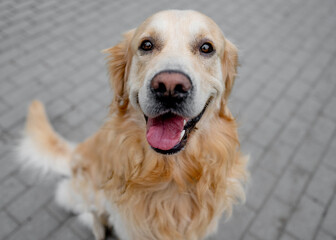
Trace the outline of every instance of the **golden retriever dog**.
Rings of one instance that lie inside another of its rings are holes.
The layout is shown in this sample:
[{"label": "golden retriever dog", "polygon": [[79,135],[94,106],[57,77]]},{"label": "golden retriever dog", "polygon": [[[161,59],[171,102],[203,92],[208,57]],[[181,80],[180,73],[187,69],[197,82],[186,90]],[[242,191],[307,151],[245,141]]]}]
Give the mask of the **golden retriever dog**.
[{"label": "golden retriever dog", "polygon": [[194,11],[169,10],[160,12],[148,18],[137,28],[126,33],[120,43],[107,50],[111,85],[114,91],[114,96],[107,119],[98,132],[80,144],[69,143],[58,135],[50,125],[42,104],[36,100],[30,106],[24,135],[19,147],[20,158],[30,165],[48,173],[54,172],[63,176],[58,184],[55,196],[56,202],[62,207],[79,215],[80,219],[91,228],[96,239],[105,239],[105,227],[113,228],[120,239],[125,240],[191,240],[202,239],[215,232],[219,220],[224,211],[226,216],[230,215],[234,204],[244,200],[244,186],[247,176],[246,164],[248,159],[241,153],[235,120],[227,106],[229,96],[234,83],[238,59],[236,47],[225,37],[217,25],[207,16]]}]

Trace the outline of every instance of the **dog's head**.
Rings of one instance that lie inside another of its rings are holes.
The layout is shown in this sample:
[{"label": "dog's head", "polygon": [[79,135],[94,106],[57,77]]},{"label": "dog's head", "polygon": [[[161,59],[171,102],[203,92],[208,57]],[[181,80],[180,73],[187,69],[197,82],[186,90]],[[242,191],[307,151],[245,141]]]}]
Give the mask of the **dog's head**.
[{"label": "dog's head", "polygon": [[139,27],[128,32],[124,36],[124,40],[117,45],[107,50],[110,55],[109,66],[112,86],[114,90],[114,102],[121,113],[133,108],[142,116],[147,127],[146,135],[149,145],[156,151],[163,154],[171,154],[176,153],[183,149],[196,125],[211,104],[213,113],[223,117],[223,112],[235,78],[237,63],[237,48],[225,38],[217,25],[209,18],[204,15],[194,11],[186,11],[172,10],[157,13],[143,22]]}]

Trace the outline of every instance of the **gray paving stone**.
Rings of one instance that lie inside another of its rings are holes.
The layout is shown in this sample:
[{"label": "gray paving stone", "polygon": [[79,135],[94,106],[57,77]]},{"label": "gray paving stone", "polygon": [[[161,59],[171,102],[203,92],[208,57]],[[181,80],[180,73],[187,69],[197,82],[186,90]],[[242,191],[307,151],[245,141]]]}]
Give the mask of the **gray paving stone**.
[{"label": "gray paving stone", "polygon": [[10,214],[16,219],[22,223],[28,219],[30,217],[36,213],[34,212],[39,209],[50,200],[53,194],[54,190],[55,189],[50,186],[46,185],[41,185],[39,186],[35,186],[30,189],[29,189],[22,195],[14,201],[12,201],[10,205],[8,205],[7,209]]},{"label": "gray paving stone", "polygon": [[86,99],[91,97],[90,96],[97,94],[98,86],[96,85],[94,81],[88,81],[84,82],[84,81],[79,85],[74,87],[74,88],[71,94],[71,97],[68,98],[70,102],[77,105],[81,105],[84,100],[88,100]]},{"label": "gray paving stone", "polygon": [[111,90],[104,88],[106,89],[100,90],[95,94],[91,97],[96,100],[100,103],[105,107],[108,107],[111,102],[113,98],[113,93]]},{"label": "gray paving stone", "polygon": [[81,240],[68,226],[64,225],[61,228],[57,229],[57,231],[49,237],[48,238],[48,239],[53,240],[64,240],[68,239],[75,240]]},{"label": "gray paving stone", "polygon": [[[96,100],[94,99],[90,96],[89,98],[83,100],[82,103],[76,107],[87,115],[89,116],[93,116],[95,114],[99,111],[104,111],[106,110],[105,106]],[[99,94],[99,91],[98,93],[94,93],[94,95]]]},{"label": "gray paving stone", "polygon": [[281,127],[281,125],[277,122],[269,118],[266,118],[261,121],[259,126],[255,129],[250,137],[253,141],[257,143],[261,146],[266,147],[270,145],[272,140],[275,139]]},{"label": "gray paving stone", "polygon": [[307,195],[311,197],[318,202],[323,206],[327,206],[327,205],[331,198],[333,193],[334,189],[336,189],[336,174],[335,170],[331,169],[328,168],[323,165],[320,165],[309,185],[307,191]]},{"label": "gray paving stone", "polygon": [[[289,60],[289,64],[282,65],[281,72],[278,76],[275,76],[276,79],[284,84],[285,88],[288,88],[290,83],[295,79],[299,70],[297,65],[296,67],[294,60],[298,58],[297,57],[296,55],[293,57],[294,58]],[[302,63],[302,61],[300,61],[300,66]],[[306,57],[306,56],[307,55],[303,56]]]},{"label": "gray paving stone", "polygon": [[69,40],[65,38],[55,38],[57,39],[53,39],[51,43],[46,46],[47,49],[43,49],[47,52],[51,51],[54,52],[59,51],[59,49],[67,49],[65,48],[70,47],[69,42]]},{"label": "gray paving stone", "polygon": [[82,129],[86,126],[82,125],[85,123],[81,123],[83,124],[75,127],[73,127],[71,128],[69,133],[64,135],[65,137],[68,136],[70,136],[65,139],[70,139],[72,141],[76,143],[84,141],[86,138],[87,137],[92,135],[92,133],[89,133],[87,136],[87,131],[85,128],[84,130]]},{"label": "gray paving stone", "polygon": [[48,2],[42,2],[38,4],[36,4],[36,8],[42,11],[42,10],[44,11],[48,11],[46,10],[51,9],[57,5],[57,2],[53,2],[52,1]]},{"label": "gray paving stone", "polygon": [[58,134],[59,134],[67,139],[71,140],[72,138],[71,134],[74,130],[72,126],[68,123],[64,117],[65,116],[62,116],[54,119],[52,119],[51,124],[54,128]]},{"label": "gray paving stone", "polygon": [[330,235],[324,231],[322,230],[320,231],[319,231],[316,237],[317,240],[335,240],[335,236],[334,238],[332,235]]},{"label": "gray paving stone", "polygon": [[2,52],[0,59],[0,65],[8,61],[8,59],[13,59],[17,58],[20,54],[20,49],[16,48],[11,48],[13,49],[7,49],[6,51]]},{"label": "gray paving stone", "polygon": [[[39,14],[38,14],[36,18],[33,20],[35,20],[30,26],[29,30],[29,34],[33,36],[37,35],[38,39],[35,38],[34,41],[30,41],[29,44],[25,44],[23,47],[28,50],[28,49],[32,49],[36,50],[39,45],[47,44],[49,45],[52,39],[51,38],[51,34],[42,34],[48,32],[49,29],[54,27],[54,26],[53,22],[49,21],[48,22],[45,16],[48,14]],[[47,16],[50,17],[50,14]]]},{"label": "gray paving stone", "polygon": [[64,223],[70,216],[71,218],[71,213],[68,212],[63,209],[62,207],[58,206],[54,200],[53,200],[48,203],[46,208],[60,223]]},{"label": "gray paving stone", "polygon": [[[32,79],[33,78],[37,78],[41,75],[47,73],[48,71],[44,62],[45,58],[49,57],[51,53],[47,51],[46,52],[44,48],[39,48],[32,50],[30,45],[26,51],[30,53],[29,54],[25,54],[19,58],[13,60],[17,64],[17,68],[28,68],[29,70],[29,75],[28,75],[25,70],[23,73],[16,73],[18,77],[14,76],[13,78],[16,83],[21,83],[22,81],[23,80],[28,78]],[[36,43],[35,41],[32,42]]]},{"label": "gray paving stone", "polygon": [[42,187],[43,184],[48,185],[52,184],[54,180],[55,182],[56,177],[51,174],[47,176],[45,176],[43,172],[40,171],[33,168],[33,169],[29,166],[25,165],[23,161],[19,166],[18,171],[14,172],[14,176],[19,180],[26,186],[29,188],[29,187],[36,186]]},{"label": "gray paving stone", "polygon": [[[50,39],[51,41],[52,37],[50,34],[38,34],[38,31],[42,29],[38,29],[35,27],[35,28],[29,30],[29,32],[30,36],[34,36],[33,37],[29,39],[31,40],[26,42],[24,46],[22,46],[23,49],[28,51],[31,52],[32,59],[32,63],[35,60],[39,60],[39,56],[42,56],[46,58],[48,57],[47,51],[43,51],[46,50],[40,47],[44,45],[45,44],[50,44]],[[40,24],[36,25],[41,27],[42,26],[45,28],[51,28],[50,23],[47,26],[48,21],[45,21],[44,26]],[[43,61],[42,57],[41,60]],[[24,63],[23,66],[25,66]]]},{"label": "gray paving stone", "polygon": [[74,233],[80,237],[82,239],[93,239],[93,235],[90,229],[89,229],[80,222],[77,218],[78,217],[72,217],[67,221],[66,225],[69,226],[70,229],[74,231]]},{"label": "gray paving stone", "polygon": [[84,112],[78,109],[77,109],[72,110],[72,111],[65,115],[64,116],[65,119],[68,124],[73,127],[79,127],[85,120],[86,116]]},{"label": "gray paving stone", "polygon": [[333,81],[334,81],[334,79],[326,81],[322,80],[316,87],[312,89],[312,96],[318,101],[322,103],[325,103],[328,99],[329,97],[333,96],[334,92],[335,84]]},{"label": "gray paving stone", "polygon": [[266,171],[262,168],[258,168],[252,175],[250,181],[247,191],[247,200],[246,204],[254,210],[258,210],[261,207],[267,196],[270,192],[274,186],[276,179],[273,175]]},{"label": "gray paving stone", "polygon": [[245,104],[246,106],[246,102],[245,102],[237,97],[236,95],[232,94],[228,103],[228,106],[234,116],[238,117],[238,120],[241,113],[241,112],[244,107]]},{"label": "gray paving stone", "polygon": [[8,176],[18,168],[18,164],[15,162],[14,157],[16,156],[11,155],[8,151],[6,154],[0,155],[0,180],[3,179]]},{"label": "gray paving stone", "polygon": [[305,80],[307,83],[311,83],[321,75],[322,71],[318,66],[317,68],[314,64],[310,64],[304,68],[300,75],[300,78]]},{"label": "gray paving stone", "polygon": [[295,102],[299,102],[304,99],[305,95],[307,94],[311,87],[306,83],[306,79],[298,79],[288,90],[286,93],[286,95],[292,98]]},{"label": "gray paving stone", "polygon": [[80,126],[79,130],[83,135],[85,140],[88,136],[89,137],[96,133],[101,125],[99,124],[94,120],[90,120],[88,121],[87,121]]},{"label": "gray paving stone", "polygon": [[247,140],[250,136],[252,132],[256,127],[256,123],[253,123],[249,121],[244,121],[246,120],[240,122],[242,122],[243,123],[241,127],[238,130],[239,136],[239,140],[242,142],[247,142]]},{"label": "gray paving stone", "polygon": [[319,114],[321,114],[321,110],[323,109],[323,104],[315,99],[313,98],[308,98],[307,100],[306,98],[297,110],[296,114],[298,118],[299,119],[310,124],[314,121]]},{"label": "gray paving stone", "polygon": [[260,239],[265,240],[276,239],[280,236],[285,225],[286,221],[290,214],[290,207],[277,199],[273,197],[266,204],[263,208],[258,216],[254,221],[251,227],[250,231],[256,236]]},{"label": "gray paving stone", "polygon": [[[25,84],[29,84],[35,81],[42,75],[47,73],[48,70],[44,64],[40,62],[37,64],[36,62],[32,61],[33,59],[28,57],[26,65],[25,64],[24,69],[26,69],[26,71],[17,71],[12,77],[13,82],[20,86],[25,86]],[[31,87],[32,92],[36,91],[36,89],[32,88]],[[20,91],[20,88],[16,89]],[[20,68],[20,66],[17,67]]]},{"label": "gray paving stone", "polygon": [[15,197],[25,190],[25,186],[19,181],[15,178],[11,176],[7,178],[2,182],[0,184],[0,209],[2,208],[8,203]]},{"label": "gray paving stone", "polygon": [[22,86],[23,87],[14,90],[5,95],[4,94],[4,99],[7,104],[12,107],[18,106],[24,104],[22,103],[26,103],[27,100],[31,100],[41,88],[41,86],[39,83],[35,82],[30,82],[29,84],[25,83],[21,84]]},{"label": "gray paving stone", "polygon": [[[35,97],[34,95],[34,99],[41,101],[42,103],[46,105],[47,103],[47,105],[53,102],[54,100],[55,102],[55,95],[52,95],[50,90],[49,89],[45,89],[42,91],[37,93]],[[28,107],[31,101],[30,101],[28,102],[27,103],[27,107]],[[31,100],[33,100],[32,98]]]},{"label": "gray paving stone", "polygon": [[1,65],[0,66],[0,73],[2,77],[2,80],[0,92],[1,95],[6,93],[9,90],[14,88],[12,78],[11,80],[12,74],[14,74],[17,70],[17,66],[12,62],[8,62],[7,60],[7,62]]},{"label": "gray paving stone", "polygon": [[[3,51],[9,49],[15,48],[19,48],[22,44],[22,42],[25,38],[26,40],[26,36],[25,32],[17,32],[10,35],[11,36],[5,35],[4,37],[4,41],[0,48]],[[11,62],[13,62],[13,59],[10,59]],[[8,23],[6,24],[11,24],[9,23]]]},{"label": "gray paving stone", "polygon": [[[263,82],[267,82],[271,81],[269,79],[274,73],[277,69],[275,66],[281,66],[279,65],[274,65],[271,63],[266,62],[262,64],[258,70],[258,74],[254,75],[254,77],[259,79],[263,79]],[[278,52],[276,54],[280,55],[282,53]]]},{"label": "gray paving stone", "polygon": [[62,98],[58,98],[51,103],[45,106],[49,119],[53,119],[61,116],[64,115],[71,110],[71,104],[64,99]]},{"label": "gray paving stone", "polygon": [[313,136],[320,144],[325,146],[326,145],[330,142],[330,138],[331,138],[336,128],[336,122],[333,121],[323,116],[318,116],[316,123],[313,126],[310,132],[309,131],[309,135]]},{"label": "gray paving stone", "polygon": [[11,148],[2,141],[4,141],[1,137],[0,139],[0,157],[4,156],[4,155],[9,153],[11,149]]},{"label": "gray paving stone", "polygon": [[5,237],[9,235],[12,231],[13,232],[18,225],[17,224],[6,212],[2,211],[0,213],[0,239],[5,239]]},{"label": "gray paving stone", "polygon": [[280,50],[281,49],[277,49],[273,51],[274,55],[269,60],[270,63],[274,66],[281,66],[285,60],[286,61],[288,58],[288,54],[283,51],[282,49]]},{"label": "gray paving stone", "polygon": [[0,117],[2,113],[9,108],[8,104],[7,104],[3,102],[1,102],[0,105]]},{"label": "gray paving stone", "polygon": [[[10,108],[10,109],[6,114],[1,116],[0,121],[0,127],[4,128],[5,129],[9,129],[15,125],[21,122],[22,123],[24,119],[26,111],[26,107],[22,105],[19,105],[15,108]],[[25,102],[24,100],[23,102]]]},{"label": "gray paving stone", "polygon": [[241,87],[237,89],[236,90],[236,96],[240,96],[238,97],[245,102],[250,102],[255,99],[256,93],[259,89],[260,91],[260,87],[259,85],[254,83],[254,79],[250,79],[250,81],[249,82],[245,84]]},{"label": "gray paving stone", "polygon": [[261,240],[252,234],[250,233],[249,233],[242,239],[245,240]]},{"label": "gray paving stone", "polygon": [[293,159],[293,164],[295,164],[308,172],[312,172],[316,171],[316,167],[319,162],[321,159],[322,155],[325,150],[325,146],[319,144],[316,139],[314,139],[312,135],[308,135],[302,142],[301,146],[298,148]]},{"label": "gray paving stone", "polygon": [[336,121],[336,97],[334,96],[333,96],[327,105],[323,110],[323,113],[328,117],[335,121]]},{"label": "gray paving stone", "polygon": [[318,204],[307,197],[303,196],[294,213],[292,217],[289,221],[286,227],[286,230],[295,236],[300,239],[313,239],[317,226],[321,219],[323,211],[323,207]]},{"label": "gray paving stone", "polygon": [[92,118],[96,124],[100,126],[104,123],[107,118],[108,112],[109,111],[107,106],[103,106],[100,111],[99,111],[92,116]]},{"label": "gray paving stone", "polygon": [[[50,84],[45,90],[47,93],[54,97],[54,99],[61,98],[63,98],[65,94],[69,94],[72,89],[72,86],[70,85],[65,81],[59,81],[61,82],[56,81],[54,84]],[[58,80],[58,77],[57,78]]]},{"label": "gray paving stone", "polygon": [[[294,53],[294,57],[291,60],[293,64],[296,68],[298,70],[298,66],[302,66],[302,62],[305,62],[306,60],[306,59],[310,58],[311,54],[311,52],[309,51],[304,51],[304,49],[299,49],[298,51]],[[312,71],[312,68],[305,68],[305,66],[300,74],[300,75],[303,79],[307,79],[307,75],[310,78],[309,74],[308,74],[311,69]],[[314,68],[313,71],[313,72],[317,72],[316,70],[319,70]],[[307,81],[310,83],[311,83],[311,81]],[[299,72],[297,71],[296,71],[297,74]],[[318,74],[320,72],[316,73]],[[293,74],[292,77],[294,77]],[[304,76],[305,74],[305,78]]]},{"label": "gray paving stone", "polygon": [[222,219],[218,227],[218,231],[217,234],[209,238],[209,240],[222,240],[225,235],[225,239],[236,240],[241,239],[242,236],[248,225],[252,219],[254,215],[253,211],[244,206],[245,207],[238,207],[238,208],[234,210],[234,214],[233,215],[230,219],[226,221]]},{"label": "gray paving stone", "polygon": [[336,157],[335,159],[336,153],[336,137],[333,137],[332,141],[331,139],[331,144],[328,149],[326,155],[324,156],[324,160],[323,160],[327,167],[331,167],[336,170]]},{"label": "gray paving stone", "polygon": [[12,156],[14,161],[16,161],[16,151],[15,147],[17,146],[18,142],[18,140],[22,137],[22,133],[24,124],[24,120],[22,120],[22,121],[15,125],[14,124],[12,128],[11,126],[11,131],[6,133],[3,138],[5,143],[8,144],[10,151],[11,155],[9,156]]},{"label": "gray paving stone", "polygon": [[284,168],[288,165],[291,160],[291,156],[294,150],[293,147],[283,142],[279,141],[275,141],[270,148],[268,148],[259,166],[266,170],[267,172],[271,173],[275,176],[279,177],[283,172]]},{"label": "gray paving stone", "polygon": [[10,240],[37,240],[48,239],[46,238],[58,225],[58,223],[49,213],[42,209],[17,230],[17,231],[8,238]]},{"label": "gray paving stone", "polygon": [[[57,67],[50,68],[48,69],[48,73],[45,73],[38,78],[42,85],[47,89],[49,89],[55,91],[55,87],[58,91],[55,92],[58,94],[62,91],[64,93],[69,92],[67,91],[71,90],[72,85],[69,79],[73,76],[72,75],[75,71],[71,65],[64,63],[57,65]],[[58,88],[59,88],[61,89],[59,91]]]},{"label": "gray paving stone", "polygon": [[281,178],[277,186],[276,187],[274,192],[277,197],[289,205],[294,206],[295,204],[298,200],[300,196],[300,193],[305,185],[309,178],[310,173],[308,171],[301,167],[295,164],[290,164],[283,176]]},{"label": "gray paving stone", "polygon": [[322,51],[317,51],[316,54],[312,60],[306,65],[304,70],[300,76],[301,78],[306,80],[307,81],[312,83],[316,79],[317,79],[322,76],[324,68],[325,67],[326,67],[331,57],[329,53],[326,53]]},{"label": "gray paving stone", "polygon": [[279,136],[279,140],[283,141],[293,146],[294,147],[298,145],[301,140],[302,142],[303,137],[304,137],[308,130],[308,124],[296,118],[292,118],[292,120],[288,123],[280,134]]},{"label": "gray paving stone", "polygon": [[48,58],[44,61],[48,64],[49,67],[58,66],[56,65],[63,63],[61,62],[69,61],[69,59],[75,55],[76,55],[75,51],[70,48],[65,52],[60,52],[52,56],[54,57],[50,58]]},{"label": "gray paving stone", "polygon": [[[276,121],[281,124],[284,124],[288,122],[292,116],[294,111],[297,109],[297,106],[290,98],[284,97],[282,98],[276,102],[275,106],[273,107],[272,108],[268,116],[270,118]],[[271,94],[274,95],[274,94],[275,93]]]},{"label": "gray paving stone", "polygon": [[264,152],[264,149],[260,146],[252,141],[247,141],[242,144],[242,152],[245,154],[250,156],[249,163],[249,169],[253,170],[258,164],[261,160],[261,156]]},{"label": "gray paving stone", "polygon": [[298,239],[291,235],[292,234],[286,233],[282,235],[280,239],[281,240],[298,240]]},{"label": "gray paving stone", "polygon": [[336,236],[336,230],[335,226],[336,222],[336,198],[334,197],[332,202],[329,208],[326,216],[323,222],[322,227],[324,229],[335,238]]}]

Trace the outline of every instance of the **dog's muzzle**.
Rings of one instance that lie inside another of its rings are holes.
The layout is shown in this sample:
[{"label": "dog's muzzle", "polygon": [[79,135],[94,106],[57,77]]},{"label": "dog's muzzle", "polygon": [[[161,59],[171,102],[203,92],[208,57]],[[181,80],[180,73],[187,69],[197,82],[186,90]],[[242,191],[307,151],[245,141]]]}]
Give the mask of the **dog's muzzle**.
[{"label": "dog's muzzle", "polygon": [[155,104],[155,109],[152,110],[157,113],[152,117],[145,116],[147,124],[147,141],[154,150],[162,154],[173,154],[178,152],[184,148],[187,142],[188,136],[204,113],[205,108],[200,114],[193,118],[187,117],[190,106],[189,104],[192,100],[193,85],[189,76],[179,71],[164,71],[155,75],[151,81],[150,86],[150,91]]}]

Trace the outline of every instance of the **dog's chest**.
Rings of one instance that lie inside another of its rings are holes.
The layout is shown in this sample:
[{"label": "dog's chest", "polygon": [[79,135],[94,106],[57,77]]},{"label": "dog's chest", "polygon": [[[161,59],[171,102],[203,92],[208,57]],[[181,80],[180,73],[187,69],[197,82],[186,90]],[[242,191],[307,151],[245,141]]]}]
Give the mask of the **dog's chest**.
[{"label": "dog's chest", "polygon": [[217,203],[209,200],[214,196],[208,196],[209,192],[203,196],[204,202],[202,205],[198,200],[194,192],[181,192],[174,188],[170,188],[150,193],[144,191],[134,192],[117,205],[109,206],[108,210],[110,217],[109,221],[113,224],[116,232],[121,240],[134,239],[143,240],[156,239],[200,239],[199,237],[205,235],[212,226],[214,222],[214,217],[213,210],[218,208]]}]

